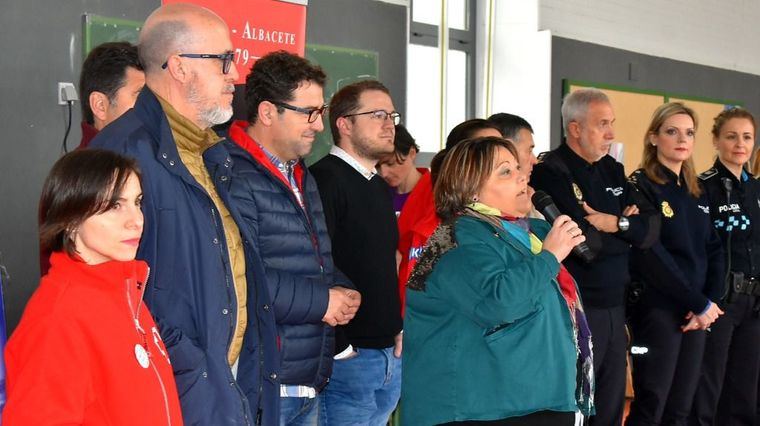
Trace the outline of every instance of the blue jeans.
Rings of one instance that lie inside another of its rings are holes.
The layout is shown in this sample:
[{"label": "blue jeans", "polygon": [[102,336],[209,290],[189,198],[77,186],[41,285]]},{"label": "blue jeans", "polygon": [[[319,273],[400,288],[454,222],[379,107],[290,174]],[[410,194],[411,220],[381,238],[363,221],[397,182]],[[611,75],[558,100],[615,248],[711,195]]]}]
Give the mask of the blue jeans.
[{"label": "blue jeans", "polygon": [[280,397],[280,426],[318,426],[319,404],[319,396],[314,398],[286,397]]},{"label": "blue jeans", "polygon": [[401,358],[397,358],[393,355],[394,347],[383,349],[358,348],[358,355],[348,359],[335,361],[329,384],[321,393],[321,402],[320,425],[325,426],[359,425],[364,426],[385,426],[400,398],[401,384]]}]

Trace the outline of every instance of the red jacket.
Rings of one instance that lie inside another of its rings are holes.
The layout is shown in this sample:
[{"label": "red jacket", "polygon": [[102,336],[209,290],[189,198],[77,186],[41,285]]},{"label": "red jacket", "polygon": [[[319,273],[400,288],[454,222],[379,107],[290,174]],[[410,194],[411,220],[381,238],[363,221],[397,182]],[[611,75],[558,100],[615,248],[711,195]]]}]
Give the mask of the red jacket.
[{"label": "red jacket", "polygon": [[398,219],[399,235],[398,251],[401,255],[398,276],[402,315],[403,316],[405,304],[405,288],[409,277],[426,242],[439,224],[440,220],[435,211],[433,188],[431,177],[431,173],[426,173],[420,179],[406,201]]},{"label": "red jacket", "polygon": [[[7,370],[7,403],[2,414],[2,423],[6,425],[37,425],[60,424],[106,425],[182,425],[180,406],[170,363],[154,322],[142,299],[148,272],[147,264],[140,261],[119,262],[113,261],[93,266],[73,259],[60,251],[51,255],[51,268],[30,300],[19,325],[9,340],[5,353]],[[144,356],[138,362],[138,353]]]}]

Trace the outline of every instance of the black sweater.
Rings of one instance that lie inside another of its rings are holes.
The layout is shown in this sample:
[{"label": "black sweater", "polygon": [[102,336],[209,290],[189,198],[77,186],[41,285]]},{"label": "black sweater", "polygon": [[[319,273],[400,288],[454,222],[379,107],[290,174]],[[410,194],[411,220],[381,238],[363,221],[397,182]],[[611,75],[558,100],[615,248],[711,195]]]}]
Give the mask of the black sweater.
[{"label": "black sweater", "polygon": [[332,252],[335,265],[348,276],[362,295],[361,305],[354,319],[347,325],[342,327],[349,342],[340,342],[341,332],[336,335],[336,354],[345,349],[350,342],[354,347],[376,348],[386,348],[394,345],[394,338],[402,329],[395,254],[398,241],[396,219],[388,186],[378,174],[368,180],[343,160],[333,155],[327,155],[310,168],[318,186],[324,209],[328,231],[332,241]]},{"label": "black sweater", "polygon": [[[628,272],[630,246],[650,247],[656,239],[659,226],[659,218],[655,211],[627,181],[622,165],[608,155],[591,165],[563,143],[556,149],[544,155],[532,172],[530,184],[534,189],[544,191],[550,195],[561,212],[569,216],[579,225],[587,239],[587,244],[595,255],[594,260],[589,265],[574,255],[567,257],[563,263],[578,283],[584,303],[588,307],[606,308],[624,305],[626,287],[631,279]],[[611,234],[597,231],[585,218],[587,214],[581,205],[585,201],[590,207],[599,212],[620,216],[627,205],[638,205],[640,213],[629,217],[630,226],[627,231]]]},{"label": "black sweater", "polygon": [[689,311],[699,315],[708,307],[708,301],[718,302],[723,293],[724,264],[721,240],[711,222],[709,203],[705,192],[698,199],[689,194],[684,183],[678,184],[683,179],[666,168],[659,165],[658,173],[665,180],[664,184],[655,183],[640,169],[632,174],[631,179],[640,190],[660,211],[662,222],[659,241],[648,250],[634,250],[632,254],[631,271],[634,278],[646,284],[641,302],[647,305],[677,310],[685,314]]}]

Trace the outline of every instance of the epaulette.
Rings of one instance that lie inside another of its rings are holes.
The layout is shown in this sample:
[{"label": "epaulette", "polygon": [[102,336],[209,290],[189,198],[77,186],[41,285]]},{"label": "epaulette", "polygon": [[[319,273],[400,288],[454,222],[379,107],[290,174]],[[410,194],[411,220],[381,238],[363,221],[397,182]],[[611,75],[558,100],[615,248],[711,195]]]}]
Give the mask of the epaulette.
[{"label": "epaulette", "polygon": [[539,153],[537,157],[537,162],[540,163],[544,161],[546,156],[552,151],[545,151],[540,153]]},{"label": "epaulette", "polygon": [[639,169],[637,169],[628,177],[628,181],[634,185],[638,184],[639,176],[643,175],[643,170]]},{"label": "epaulette", "polygon": [[713,167],[698,175],[700,176],[697,177],[701,180],[705,181],[717,175],[719,173],[718,172],[717,168]]}]

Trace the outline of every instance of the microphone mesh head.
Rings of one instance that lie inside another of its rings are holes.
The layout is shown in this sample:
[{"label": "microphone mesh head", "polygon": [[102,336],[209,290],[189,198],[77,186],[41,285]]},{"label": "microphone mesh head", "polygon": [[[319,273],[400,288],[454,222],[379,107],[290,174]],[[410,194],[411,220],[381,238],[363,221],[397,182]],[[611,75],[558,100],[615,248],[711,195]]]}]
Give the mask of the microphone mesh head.
[{"label": "microphone mesh head", "polygon": [[545,191],[537,190],[532,197],[532,202],[534,206],[537,210],[541,211],[545,208],[553,203],[552,199]]}]

